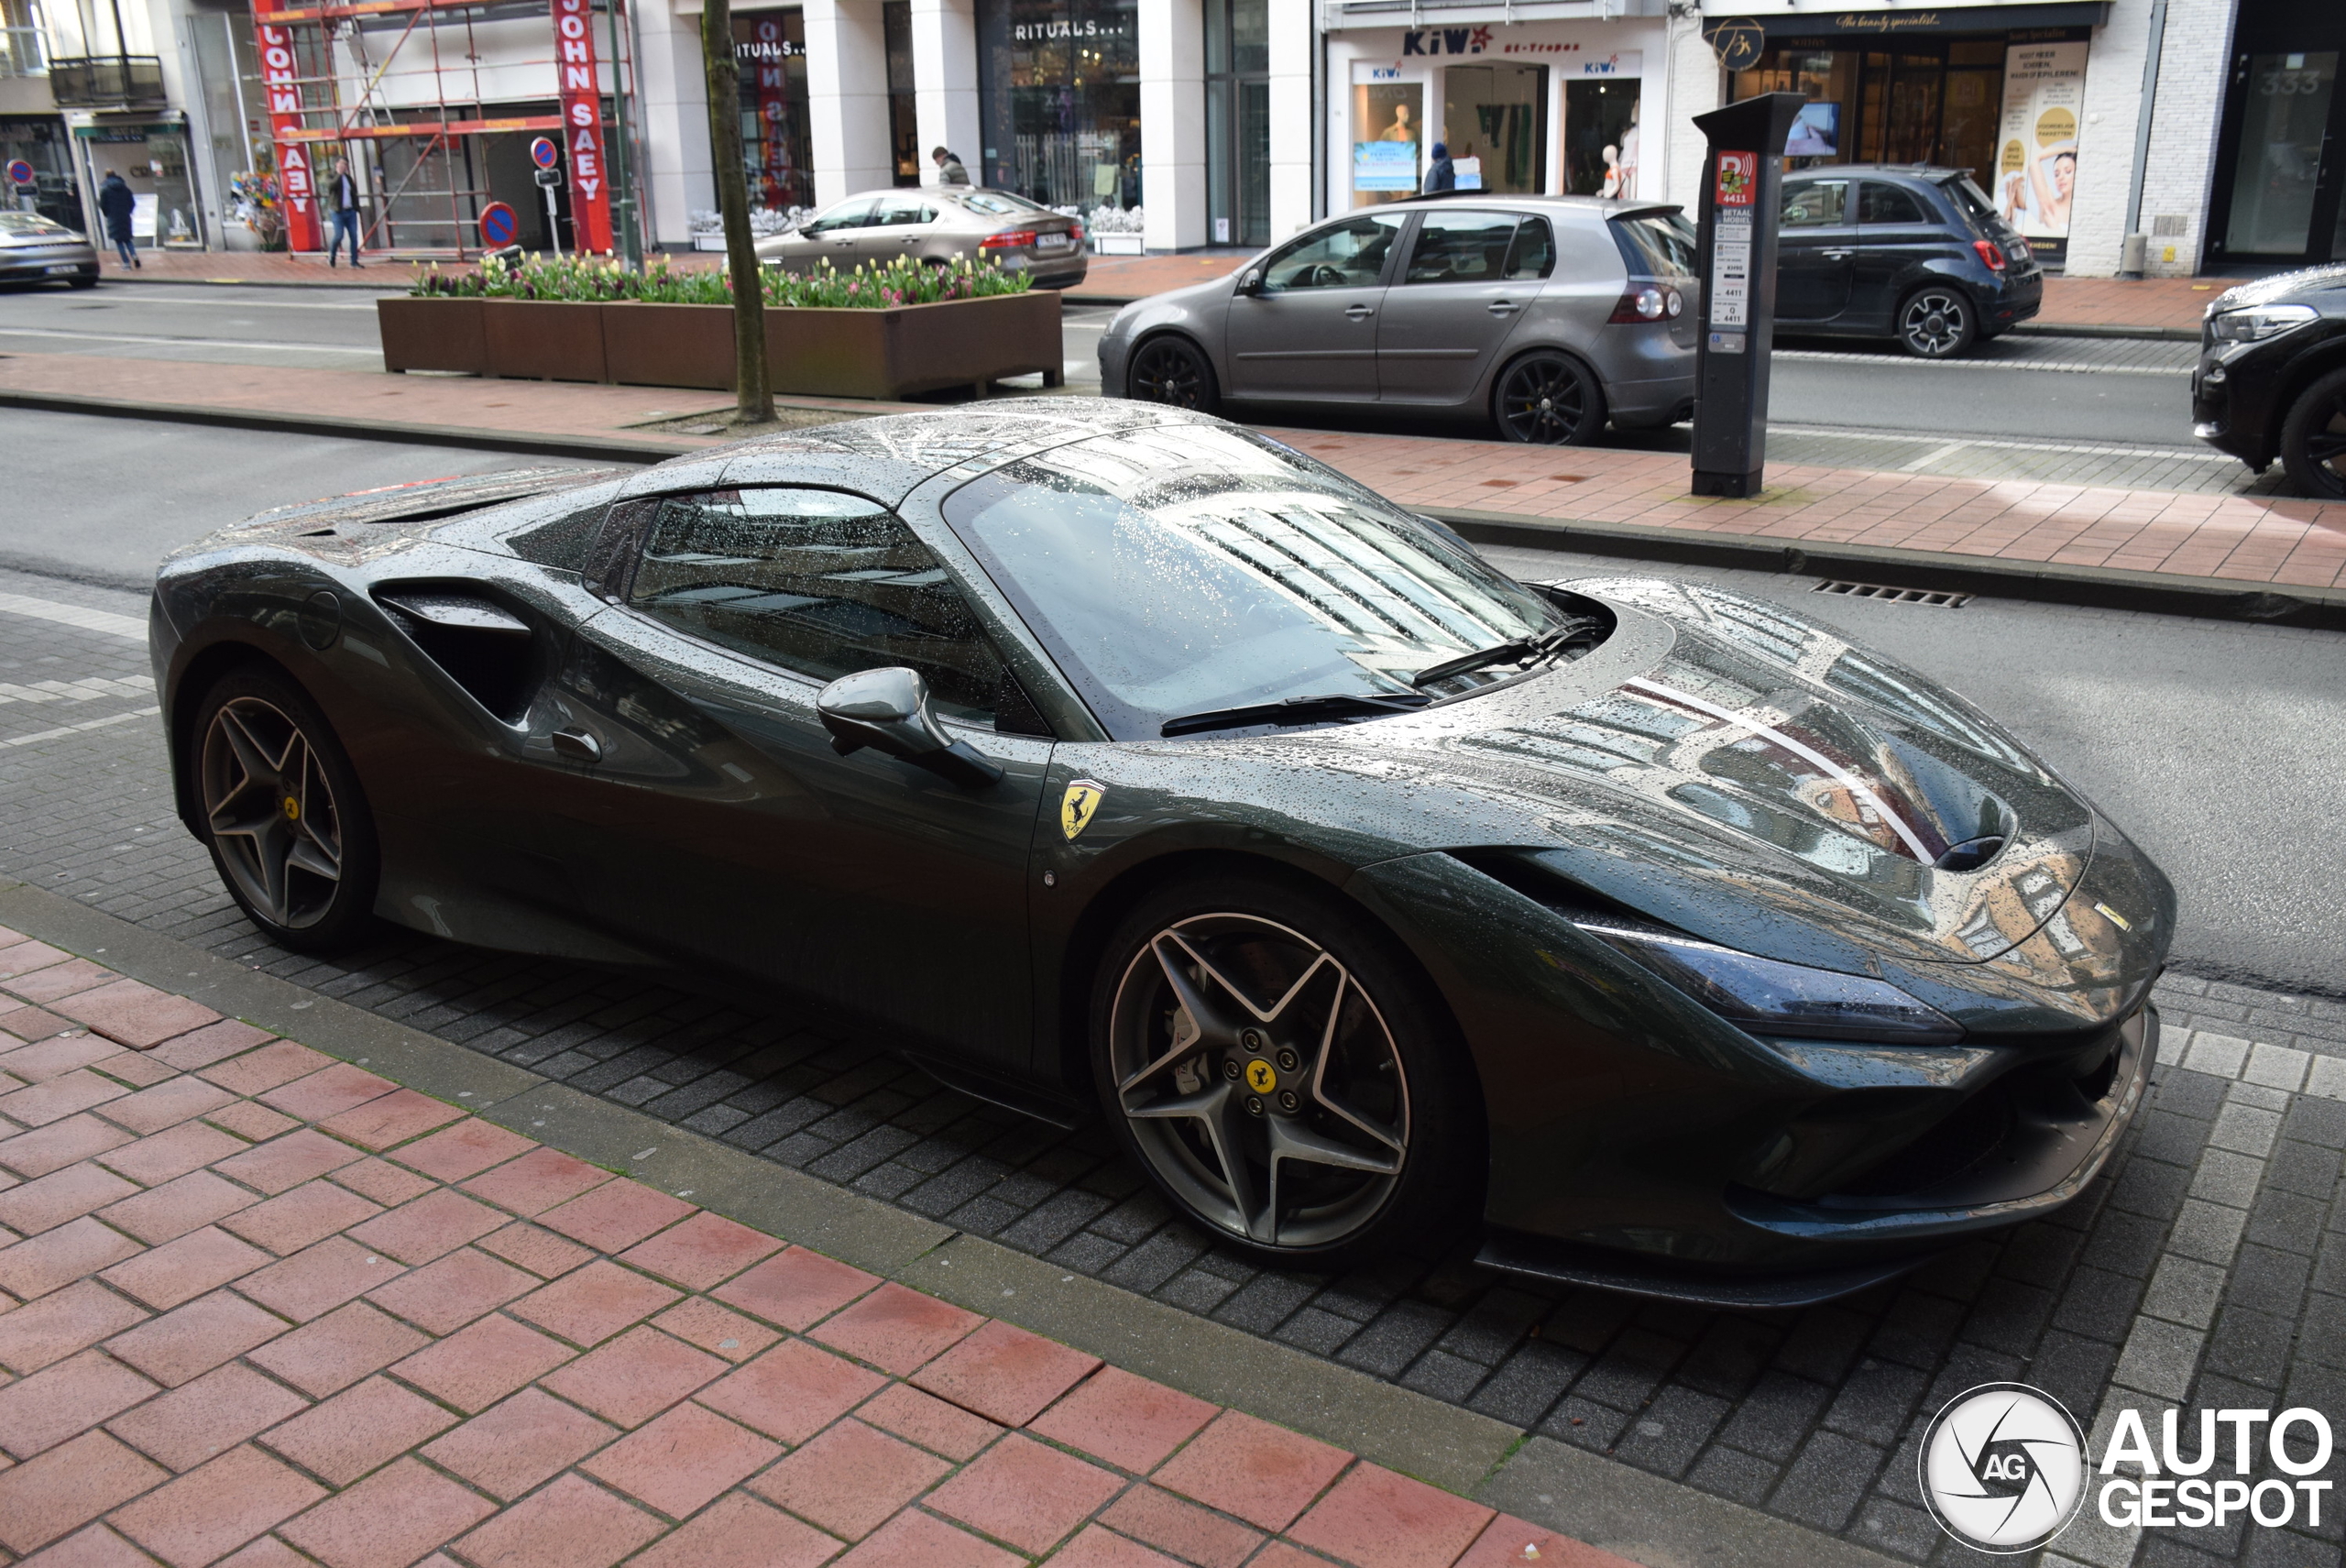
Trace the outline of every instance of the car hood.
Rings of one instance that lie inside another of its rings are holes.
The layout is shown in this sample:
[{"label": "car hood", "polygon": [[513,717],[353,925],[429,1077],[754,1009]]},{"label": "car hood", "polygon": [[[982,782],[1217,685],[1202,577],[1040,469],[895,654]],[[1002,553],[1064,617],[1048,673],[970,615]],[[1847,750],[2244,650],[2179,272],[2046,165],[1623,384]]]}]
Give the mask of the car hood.
[{"label": "car hood", "polygon": [[1562,585],[1611,605],[1620,621],[1607,643],[1553,676],[1414,715],[1295,738],[1333,762],[1445,794],[1467,853],[1501,844],[1552,878],[1567,903],[1575,890],[1742,950],[1843,969],[1990,961],[2033,937],[2087,876],[2098,839],[2093,809],[2006,732],[1944,687],[1826,628],[1770,606],[1697,585],[1603,579]]},{"label": "car hood", "polygon": [[2210,302],[2205,313],[2209,317],[2235,309],[2284,302],[2310,303],[2332,314],[2346,310],[2346,264],[2334,264],[2284,272],[2235,286]]}]

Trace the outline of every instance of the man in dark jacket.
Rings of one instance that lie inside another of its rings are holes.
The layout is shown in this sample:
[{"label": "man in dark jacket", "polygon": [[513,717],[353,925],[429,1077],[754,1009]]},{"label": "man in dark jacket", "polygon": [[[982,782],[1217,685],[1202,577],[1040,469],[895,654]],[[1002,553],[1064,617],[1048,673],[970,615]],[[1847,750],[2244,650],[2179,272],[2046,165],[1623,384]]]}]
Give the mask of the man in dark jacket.
[{"label": "man in dark jacket", "polygon": [[118,172],[108,169],[99,188],[97,204],[109,237],[115,245],[122,266],[128,270],[141,267],[133,240],[132,219],[136,205],[134,193]]},{"label": "man in dark jacket", "polygon": [[957,155],[943,146],[933,148],[932,159],[938,170],[938,181],[940,185],[970,185],[970,180],[965,166]]},{"label": "man in dark jacket", "polygon": [[1431,161],[1421,190],[1424,195],[1453,191],[1455,187],[1454,165],[1444,142],[1437,141],[1431,148]]},{"label": "man in dark jacket", "polygon": [[346,159],[336,158],[331,185],[333,227],[329,248],[329,268],[335,266],[345,234],[348,237],[350,262],[354,269],[363,266],[359,259],[360,214],[358,209],[358,190]]}]

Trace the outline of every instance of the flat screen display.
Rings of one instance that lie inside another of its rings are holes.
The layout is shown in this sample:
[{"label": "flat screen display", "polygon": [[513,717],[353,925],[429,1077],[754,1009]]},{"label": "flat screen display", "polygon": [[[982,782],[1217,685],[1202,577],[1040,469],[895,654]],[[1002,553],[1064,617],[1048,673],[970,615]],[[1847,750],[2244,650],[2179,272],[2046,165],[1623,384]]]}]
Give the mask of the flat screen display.
[{"label": "flat screen display", "polygon": [[1803,106],[1789,135],[1784,152],[1785,157],[1827,158],[1837,156],[1839,104],[1836,103],[1811,103]]}]

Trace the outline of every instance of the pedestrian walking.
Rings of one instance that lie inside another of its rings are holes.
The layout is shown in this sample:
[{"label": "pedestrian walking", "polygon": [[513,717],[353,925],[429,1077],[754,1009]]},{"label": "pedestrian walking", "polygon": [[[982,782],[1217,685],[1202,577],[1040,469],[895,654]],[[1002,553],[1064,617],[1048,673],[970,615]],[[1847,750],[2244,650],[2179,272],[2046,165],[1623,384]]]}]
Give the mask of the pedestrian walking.
[{"label": "pedestrian walking", "polygon": [[356,269],[363,265],[359,259],[360,215],[358,210],[358,189],[346,159],[338,157],[334,159],[333,184],[333,229],[329,248],[329,267],[335,267],[345,236],[348,237],[351,266]]},{"label": "pedestrian walking", "polygon": [[959,156],[941,145],[933,149],[932,158],[937,168],[939,184],[966,186],[971,183],[967,169]]},{"label": "pedestrian walking", "polygon": [[1438,141],[1431,145],[1430,164],[1420,192],[1428,195],[1453,191],[1455,187],[1455,170],[1445,142]]},{"label": "pedestrian walking", "polygon": [[141,268],[132,236],[132,219],[136,205],[135,194],[117,171],[108,169],[98,191],[97,204],[105,225],[108,238],[115,245],[122,266],[128,270]]}]

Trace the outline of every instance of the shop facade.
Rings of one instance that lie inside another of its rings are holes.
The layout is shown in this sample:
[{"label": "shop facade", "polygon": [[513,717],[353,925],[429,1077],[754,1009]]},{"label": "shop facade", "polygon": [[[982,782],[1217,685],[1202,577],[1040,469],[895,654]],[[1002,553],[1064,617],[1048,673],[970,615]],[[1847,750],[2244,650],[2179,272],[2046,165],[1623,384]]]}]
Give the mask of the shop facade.
[{"label": "shop facade", "polygon": [[2242,0],[2230,56],[2209,233],[2209,257],[2219,264],[2240,266],[2310,264],[2346,258],[2346,95],[2339,88],[2340,65],[2346,57],[2346,5],[2304,5],[2297,0]]}]

